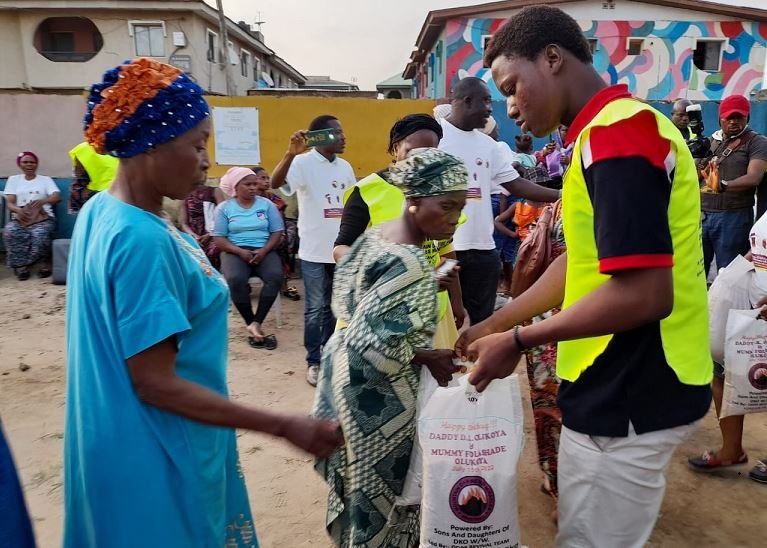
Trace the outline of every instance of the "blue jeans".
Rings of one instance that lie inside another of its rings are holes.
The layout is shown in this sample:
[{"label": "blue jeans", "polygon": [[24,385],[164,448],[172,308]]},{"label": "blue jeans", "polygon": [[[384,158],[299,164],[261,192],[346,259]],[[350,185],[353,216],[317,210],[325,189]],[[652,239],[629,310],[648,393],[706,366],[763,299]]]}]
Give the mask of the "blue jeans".
[{"label": "blue jeans", "polygon": [[494,308],[498,283],[501,269],[499,256],[497,250],[467,250],[456,252],[460,265],[460,281],[463,298],[463,304],[467,311],[470,319],[471,325],[475,325],[492,315]]},{"label": "blue jeans", "polygon": [[750,250],[749,236],[750,230],[754,223],[754,211],[750,208],[721,212],[703,212],[702,229],[702,235],[705,273],[708,274],[713,258],[716,257],[717,268],[723,268],[727,266],[739,255],[744,255]]},{"label": "blue jeans", "polygon": [[332,287],[334,264],[320,263],[301,261],[305,295],[305,311],[304,344],[307,351],[307,365],[320,365],[322,347],[326,344],[335,329],[335,320],[331,308]]}]

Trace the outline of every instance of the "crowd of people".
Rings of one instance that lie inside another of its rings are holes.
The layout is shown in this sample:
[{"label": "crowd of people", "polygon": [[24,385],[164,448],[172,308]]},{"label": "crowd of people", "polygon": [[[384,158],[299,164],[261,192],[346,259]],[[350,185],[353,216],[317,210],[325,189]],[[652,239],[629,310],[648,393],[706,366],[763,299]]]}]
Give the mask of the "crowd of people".
[{"label": "crowd of people", "polygon": [[[577,22],[556,7],[537,6],[522,9],[493,36],[483,58],[520,131],[513,150],[499,138],[487,82],[468,76],[453,86],[449,104],[400,118],[390,130],[391,165],[358,181],[343,155],[347,141],[339,118],[322,114],[290,136],[287,151],[270,175],[264,166],[233,166],[215,187],[207,185],[210,115],[202,89],[179,69],[150,59],[135,59],[108,71],[90,90],[85,126],[86,142],[71,154],[79,186],[72,208],[79,212],[69,255],[67,315],[67,402],[65,448],[65,548],[107,546],[258,546],[256,531],[237,454],[235,429],[247,429],[282,438],[317,457],[316,469],[329,486],[326,529],[334,545],[410,548],[419,544],[420,505],[398,506],[415,443],[419,386],[426,374],[444,387],[470,363],[469,381],[481,393],[493,380],[512,375],[524,355],[529,382],[543,491],[552,497],[558,547],[643,547],[652,533],[665,492],[665,475],[676,448],[692,434],[714,400],[718,413],[722,402],[724,364],[714,364],[708,346],[707,285],[712,263],[721,268],[744,254],[756,267],[752,307],[767,304],[767,219],[758,199],[767,169],[767,139],[749,128],[750,103],[742,96],[727,97],[719,107],[720,128],[708,140],[707,154],[694,158],[703,127],[688,127],[695,104],[677,100],[670,118],[631,96],[626,85],[608,86],[592,66],[592,52]],[[301,299],[290,283],[298,255],[304,284],[306,381],[317,388],[311,416],[280,414],[229,401],[226,380],[229,300],[241,315],[250,347],[274,350],[279,341],[262,326],[280,295]],[[37,174],[38,156],[26,150],[16,160],[22,173],[10,179],[4,192],[13,220],[4,229],[8,263],[22,281],[35,264],[41,277],[50,276],[50,247],[59,190],[50,178]],[[721,419],[722,447],[688,459],[693,470],[709,470],[748,462],[742,447],[743,416]],[[0,464],[16,511],[0,516],[3,533],[21,548],[34,544],[4,438],[0,437]],[[515,293],[515,276],[533,260],[542,262],[537,277]],[[307,131],[332,130],[333,143],[309,148]],[[178,227],[162,213],[164,197],[180,201]],[[767,484],[767,464],[760,460],[749,477]],[[263,282],[255,312],[251,300],[251,278]],[[520,252],[535,241],[547,252]],[[549,141],[535,152],[532,136]]]}]

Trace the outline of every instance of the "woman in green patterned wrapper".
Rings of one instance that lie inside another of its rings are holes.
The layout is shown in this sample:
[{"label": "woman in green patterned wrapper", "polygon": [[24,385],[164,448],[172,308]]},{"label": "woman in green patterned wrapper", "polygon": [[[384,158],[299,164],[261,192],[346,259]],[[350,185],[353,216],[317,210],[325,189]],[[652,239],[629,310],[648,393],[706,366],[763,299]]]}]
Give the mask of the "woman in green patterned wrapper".
[{"label": "woman in green patterned wrapper", "polygon": [[407,201],[402,217],[366,231],[336,266],[332,306],[334,314],[348,326],[334,333],[324,352],[314,410],[315,416],[338,419],[346,444],[315,466],[330,486],[326,527],[336,546],[353,546],[410,548],[418,542],[420,507],[394,507],[394,500],[402,491],[415,435],[415,414],[420,370],[411,363],[416,352],[430,347],[437,320],[437,281],[422,249],[425,240],[444,240],[452,237],[465,202],[468,174],[461,160],[440,150],[428,148],[413,150],[408,157],[391,168],[389,181],[401,189]]}]

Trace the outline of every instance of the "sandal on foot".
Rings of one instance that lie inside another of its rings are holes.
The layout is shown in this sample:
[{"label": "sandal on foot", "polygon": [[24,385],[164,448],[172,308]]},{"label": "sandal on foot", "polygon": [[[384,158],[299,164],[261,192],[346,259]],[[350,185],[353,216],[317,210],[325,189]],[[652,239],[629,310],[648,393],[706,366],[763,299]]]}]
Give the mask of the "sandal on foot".
[{"label": "sandal on foot", "polygon": [[248,337],[248,342],[251,347],[256,348],[262,348],[268,350],[273,350],[277,348],[277,341],[274,335],[268,335],[259,340],[252,336]]},{"label": "sandal on foot", "polygon": [[751,470],[749,474],[749,478],[755,481],[760,483],[767,484],[767,458],[757,461],[757,465]]},{"label": "sandal on foot", "polygon": [[38,272],[38,277],[41,278],[46,278],[51,276],[52,274],[52,270],[48,268],[41,268]]},{"label": "sandal on foot", "polygon": [[283,296],[284,296],[294,301],[297,301],[301,299],[301,297],[296,287],[291,286],[282,292]]},{"label": "sandal on foot", "polygon": [[552,497],[555,501],[558,500],[558,494],[546,483],[542,483],[540,487],[541,492],[546,495]]},{"label": "sandal on foot", "polygon": [[734,460],[721,460],[715,452],[711,451],[705,451],[701,456],[688,458],[688,463],[693,470],[704,471],[708,471],[726,467],[742,465],[748,462],[748,458],[746,453],[742,453],[738,459]]},{"label": "sandal on foot", "polygon": [[17,269],[15,273],[19,281],[24,281],[29,279],[31,275],[30,271],[26,268],[21,268],[23,269]]}]

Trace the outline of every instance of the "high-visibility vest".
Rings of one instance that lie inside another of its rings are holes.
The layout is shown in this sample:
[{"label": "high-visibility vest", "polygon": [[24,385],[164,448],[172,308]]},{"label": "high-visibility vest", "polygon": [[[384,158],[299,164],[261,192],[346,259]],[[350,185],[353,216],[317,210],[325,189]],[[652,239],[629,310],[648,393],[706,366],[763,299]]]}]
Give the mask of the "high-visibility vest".
[{"label": "high-visibility vest", "polygon": [[108,188],[114,179],[119,165],[119,161],[116,157],[98,154],[88,142],[82,142],[70,150],[69,154],[74,167],[75,160],[79,161],[88,174],[90,181],[88,188],[95,191],[102,191]]},{"label": "high-visibility vest", "polygon": [[[690,385],[706,385],[712,380],[712,361],[709,350],[706,280],[703,267],[700,202],[698,178],[693,159],[679,130],[660,112],[636,100],[627,98],[614,100],[602,109],[577,137],[571,165],[564,178],[562,206],[563,225],[567,247],[567,266],[565,296],[563,307],[567,308],[608,281],[611,276],[600,273],[594,226],[594,212],[584,176],[581,148],[593,127],[610,125],[632,117],[642,111],[648,110],[656,116],[659,134],[670,142],[676,161],[668,209],[669,226],[673,245],[673,310],[668,317],[660,321],[661,338],[666,360],[682,383]],[[611,340],[611,335],[560,342],[558,346],[557,375],[565,380],[574,381],[603,353]]]}]

